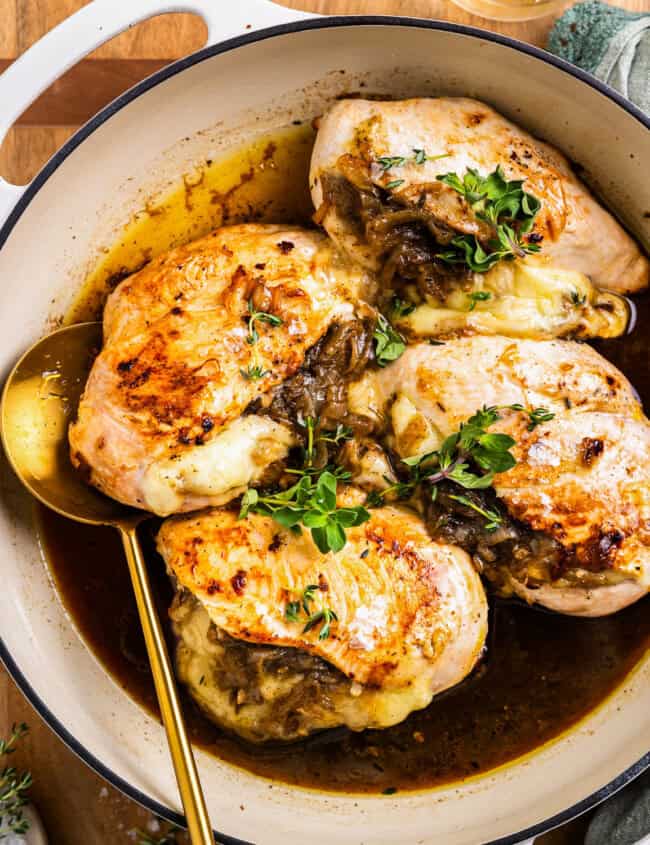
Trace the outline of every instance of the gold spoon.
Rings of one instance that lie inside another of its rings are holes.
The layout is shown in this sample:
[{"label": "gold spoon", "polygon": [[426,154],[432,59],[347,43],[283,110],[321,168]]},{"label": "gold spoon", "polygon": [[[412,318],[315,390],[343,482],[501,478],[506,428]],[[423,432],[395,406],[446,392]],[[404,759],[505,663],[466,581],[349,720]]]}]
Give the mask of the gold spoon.
[{"label": "gold spoon", "polygon": [[172,667],[155,607],[145,564],[136,531],[138,524],[149,517],[148,513],[129,508],[103,495],[84,483],[81,475],[70,463],[67,435],[68,427],[76,411],[94,355],[102,343],[102,323],[83,323],[62,329],[40,340],[24,354],[11,373],[5,385],[0,406],[1,435],[6,454],[17,476],[29,491],[45,505],[67,518],[92,525],[110,525],[118,530],[123,541],[163,722],[167,735],[178,785],[193,845],[214,845],[214,839],[194,759],[181,710]]}]

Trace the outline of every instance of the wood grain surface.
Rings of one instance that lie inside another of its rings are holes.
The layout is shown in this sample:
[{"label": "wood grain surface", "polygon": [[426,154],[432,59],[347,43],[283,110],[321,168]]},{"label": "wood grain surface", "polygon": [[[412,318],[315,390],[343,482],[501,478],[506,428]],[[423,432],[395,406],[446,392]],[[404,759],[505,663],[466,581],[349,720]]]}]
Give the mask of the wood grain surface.
[{"label": "wood grain surface", "polygon": [[[25,184],[78,126],[119,93],[168,62],[202,46],[206,36],[204,22],[189,14],[164,15],[128,31],[97,50],[53,85],[19,120],[0,149],[0,175],[17,184]],[[136,842],[135,829],[149,826],[154,834],[157,823],[150,815],[94,774],[43,724],[12,682],[4,669],[0,669],[0,736],[5,736],[14,722],[27,721],[31,730],[11,761],[20,768],[28,768],[34,776],[33,797],[48,830],[51,845],[127,845]],[[285,6],[328,14],[399,14],[443,19],[491,29],[543,47],[554,18],[517,24],[501,24],[477,18],[442,0],[284,0]],[[83,0],[0,0],[0,71],[52,27],[85,4]],[[538,840],[539,845],[581,845],[587,820],[581,819]],[[618,4],[634,11],[650,11],[650,0],[619,0]]]}]

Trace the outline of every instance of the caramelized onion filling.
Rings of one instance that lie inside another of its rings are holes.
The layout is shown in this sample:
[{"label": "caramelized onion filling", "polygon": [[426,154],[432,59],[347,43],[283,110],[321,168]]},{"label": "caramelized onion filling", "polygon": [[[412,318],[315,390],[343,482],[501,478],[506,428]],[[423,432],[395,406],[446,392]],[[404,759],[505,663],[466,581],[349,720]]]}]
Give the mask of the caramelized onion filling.
[{"label": "caramelized onion filling", "polygon": [[536,531],[510,516],[493,489],[461,491],[485,511],[492,511],[499,514],[499,525],[493,530],[488,530],[485,518],[476,511],[453,498],[460,488],[448,482],[440,482],[435,501],[427,500],[425,507],[427,524],[434,538],[459,545],[471,555],[478,569],[503,593],[512,593],[510,585],[512,579],[532,589],[548,584],[593,587],[615,584],[626,577],[612,568],[617,545],[616,538],[599,537],[579,549],[567,548],[546,532]]},{"label": "caramelized onion filling", "polygon": [[414,286],[422,301],[429,297],[443,300],[450,291],[463,285],[470,286],[471,273],[468,268],[459,265],[451,266],[435,256],[458,232],[438,221],[425,209],[401,204],[398,198],[368,181],[361,184],[354,184],[346,177],[330,172],[321,176],[325,208],[334,208],[341,219],[366,242],[381,264],[382,294],[400,292],[405,286]]}]

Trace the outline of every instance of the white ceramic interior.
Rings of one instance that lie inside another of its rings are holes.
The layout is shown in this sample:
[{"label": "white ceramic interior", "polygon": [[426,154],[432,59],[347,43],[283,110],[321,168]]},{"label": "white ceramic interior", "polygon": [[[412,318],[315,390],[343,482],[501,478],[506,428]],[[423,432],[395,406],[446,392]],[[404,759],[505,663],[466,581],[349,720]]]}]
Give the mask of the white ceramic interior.
[{"label": "white ceramic interior", "polygon": [[[148,196],[175,182],[198,161],[214,156],[241,137],[319,113],[337,95],[359,89],[391,96],[451,94],[479,97],[574,158],[640,240],[650,245],[650,185],[647,175],[650,134],[640,115],[543,54],[481,33],[438,23],[374,19],[308,21],[210,48],[170,68],[119,101],[82,130],[45,169],[23,196],[0,184],[0,216],[20,200],[0,234],[0,374],[64,311],[98,254]],[[647,765],[650,733],[650,660],[599,710],[568,735],[517,764],[473,780],[424,793],[374,797],[328,795],[269,783],[199,752],[198,759],[215,828],[231,836],[261,845],[332,841],[340,845],[415,843],[462,845],[515,842],[586,808]],[[0,626],[7,665],[39,711],[83,757],[127,791],[160,812],[180,809],[162,728],[124,694],[85,648],[56,597],[35,538],[30,503],[5,465],[0,476],[0,558],[5,588],[0,593]],[[224,20],[213,14],[211,39],[245,25],[244,12],[222,10]],[[153,0],[130,2],[135,20],[162,6]],[[196,0],[169,8],[222,6]],[[110,21],[112,2],[95,0]],[[86,34],[88,50],[102,36]],[[17,78],[32,79],[26,64]],[[0,78],[0,110],[6,91]],[[30,80],[27,98],[38,88]]]}]

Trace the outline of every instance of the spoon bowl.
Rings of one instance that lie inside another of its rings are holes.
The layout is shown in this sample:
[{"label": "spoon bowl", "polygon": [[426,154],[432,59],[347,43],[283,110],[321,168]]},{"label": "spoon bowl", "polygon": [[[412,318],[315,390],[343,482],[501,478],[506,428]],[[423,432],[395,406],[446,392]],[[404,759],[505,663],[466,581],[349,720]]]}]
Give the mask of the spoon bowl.
[{"label": "spoon bowl", "polygon": [[66,517],[89,524],[115,524],[136,518],[143,519],[146,514],[127,507],[103,495],[84,482],[82,473],[73,467],[69,457],[67,430],[73,419],[93,361],[102,344],[102,324],[94,321],[63,328],[40,340],[26,352],[16,365],[5,385],[1,405],[1,431],[3,446],[14,471],[31,493],[45,505]]},{"label": "spoon bowl", "polygon": [[0,408],[0,430],[3,445],[10,464],[25,487],[42,503],[67,518],[90,525],[111,525],[120,532],[127,560],[163,722],[193,845],[214,845],[214,839],[190,743],[188,739],[173,672],[161,625],[156,612],[145,562],[137,535],[137,525],[149,516],[147,512],[127,507],[103,495],[85,482],[83,472],[74,468],[69,458],[68,428],[75,416],[92,364],[102,345],[102,324],[96,322],[72,325],[59,330],[41,339],[24,354],[11,372],[3,390]]}]

